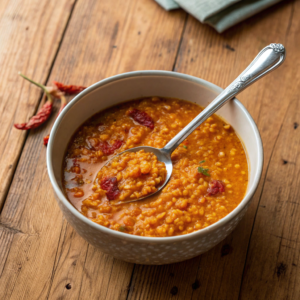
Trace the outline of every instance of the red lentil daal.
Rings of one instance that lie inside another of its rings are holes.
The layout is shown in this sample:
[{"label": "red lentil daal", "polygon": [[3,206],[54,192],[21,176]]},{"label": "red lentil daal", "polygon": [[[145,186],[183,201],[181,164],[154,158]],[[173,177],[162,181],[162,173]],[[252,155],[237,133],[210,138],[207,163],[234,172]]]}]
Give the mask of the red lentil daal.
[{"label": "red lentil daal", "polygon": [[130,148],[143,145],[161,148],[193,119],[201,112],[202,108],[196,104],[182,100],[157,97],[150,97],[124,103],[105,110],[95,115],[80,127],[70,141],[64,161],[63,182],[65,193],[70,202],[83,214],[94,222],[112,229],[140,236],[161,237],[181,235],[193,232],[213,224],[235,209],[244,197],[248,182],[248,170],[246,154],[242,144],[232,127],[214,114],[195,130],[172,154],[173,168],[172,177],[161,193],[148,199],[127,204],[113,205],[113,199],[134,199],[151,192],[158,186],[165,176],[163,166],[147,153],[139,152],[139,158],[129,157],[135,163],[130,164],[128,158],[114,161],[116,169],[99,169],[114,155]]}]

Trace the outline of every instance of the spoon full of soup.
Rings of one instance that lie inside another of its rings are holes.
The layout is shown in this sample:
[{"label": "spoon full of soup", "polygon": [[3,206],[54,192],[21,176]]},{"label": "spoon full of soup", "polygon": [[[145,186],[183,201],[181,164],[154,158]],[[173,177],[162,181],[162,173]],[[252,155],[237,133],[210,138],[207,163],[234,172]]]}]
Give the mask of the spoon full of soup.
[{"label": "spoon full of soup", "polygon": [[[102,167],[98,173],[96,180],[103,190],[105,190],[108,200],[118,200],[111,203],[116,205],[143,200],[148,197],[152,196],[162,190],[170,180],[173,170],[171,155],[176,148],[195,130],[205,121],[225,104],[243,90],[262,77],[282,64],[285,58],[285,49],[283,45],[279,44],[270,44],[261,51],[244,71],[225,89],[197,116],[161,149],[148,146],[141,146],[125,150],[112,158]],[[128,184],[122,188],[122,193],[118,188],[119,177],[127,179]],[[135,191],[130,193],[130,197],[128,199],[126,190],[133,189],[130,184],[130,180],[135,183]],[[151,168],[152,172],[148,172]]]}]

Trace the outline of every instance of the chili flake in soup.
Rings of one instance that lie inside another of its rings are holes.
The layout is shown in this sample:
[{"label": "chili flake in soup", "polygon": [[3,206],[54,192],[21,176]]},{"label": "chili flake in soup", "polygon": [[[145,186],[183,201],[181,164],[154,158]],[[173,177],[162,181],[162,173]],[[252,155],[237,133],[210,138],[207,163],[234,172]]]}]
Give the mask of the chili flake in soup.
[{"label": "chili flake in soup", "polygon": [[[133,199],[154,191],[166,175],[164,167],[148,153],[131,153],[138,156],[112,161],[110,170],[101,168],[111,157],[127,149],[143,145],[161,148],[201,112],[202,108],[196,104],[182,100],[167,98],[152,97],[127,102],[107,109],[95,115],[80,127],[70,141],[64,161],[63,182],[65,193],[70,202],[83,214],[94,222],[112,229],[135,235],[158,237],[174,236],[190,233],[206,227],[218,221],[236,208],[245,195],[248,182],[248,168],[246,154],[242,144],[232,127],[215,115],[211,116],[190,135],[172,154],[173,172],[170,180],[161,193],[140,201],[118,205],[114,205],[114,199]],[[117,168],[113,171],[113,164]]]}]

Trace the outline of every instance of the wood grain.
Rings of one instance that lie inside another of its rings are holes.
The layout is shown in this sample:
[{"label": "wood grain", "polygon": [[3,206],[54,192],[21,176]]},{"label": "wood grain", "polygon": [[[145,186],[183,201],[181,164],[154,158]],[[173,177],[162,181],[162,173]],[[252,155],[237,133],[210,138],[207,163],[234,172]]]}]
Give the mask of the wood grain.
[{"label": "wood grain", "polygon": [[[146,294],[149,299],[238,299],[248,246],[259,200],[267,170],[275,143],[290,101],[297,93],[298,85],[291,79],[298,72],[296,60],[298,46],[295,42],[296,36],[290,33],[296,22],[290,23],[293,16],[293,2],[286,2],[275,6],[265,12],[250,19],[220,35],[209,27],[201,24],[193,18],[189,16],[175,68],[176,71],[191,74],[212,82],[222,87],[226,87],[251,61],[263,47],[273,42],[280,42],[287,46],[288,58],[284,65],[242,93],[238,98],[248,109],[258,125],[263,140],[265,165],[260,185],[246,216],[231,235],[216,247],[207,253],[188,262],[184,262],[175,266],[170,265],[155,267],[136,266],[131,289],[128,299],[143,299]],[[250,276],[255,283],[255,267]],[[172,295],[173,287],[178,287],[177,295]],[[256,299],[246,297],[249,293],[245,292],[245,299]],[[293,45],[287,42],[290,35],[290,40]],[[193,289],[192,284],[196,282],[200,284],[195,284]],[[148,273],[143,278],[142,273]],[[186,264],[191,266],[185,269]],[[293,31],[297,32],[297,26]],[[265,255],[269,255],[266,250]],[[177,271],[173,271],[175,267]]]},{"label": "wood grain", "polygon": [[[126,299],[134,265],[118,261],[90,246],[81,238],[74,231],[64,220],[54,198],[50,182],[47,175],[45,158],[46,150],[42,143],[42,137],[49,132],[55,117],[55,112],[50,121],[44,126],[30,133],[26,142],[0,218],[1,267],[0,294],[2,299]],[[50,81],[54,79],[68,83],[89,85],[103,78],[120,72],[143,69],[172,69],[176,56],[185,20],[185,13],[181,11],[167,13],[154,2],[146,0],[114,1],[114,6],[109,2],[89,1],[79,0],[76,4],[50,77]]]},{"label": "wood grain", "polygon": [[299,130],[300,116],[299,96],[300,76],[299,71],[300,65],[299,58],[300,41],[299,37],[300,23],[299,17],[300,11],[300,2],[296,1],[291,5],[294,18],[290,18],[290,25],[287,32],[285,42],[287,49],[287,58],[281,74],[282,78],[281,82],[274,91],[281,96],[281,102],[289,106],[280,116],[283,121],[277,138],[274,142],[274,148],[272,152],[261,197],[248,253],[240,298],[245,299],[296,299],[300,298],[299,275],[299,244],[300,240],[299,231],[300,222],[299,179],[300,162],[299,158],[300,134]]},{"label": "wood grain", "polygon": [[18,76],[18,71],[21,71],[40,82],[45,82],[48,75],[71,10],[75,0],[64,0],[54,3],[53,1],[37,0],[24,1],[20,0],[7,0],[0,2],[0,63],[1,67],[0,72],[1,77],[0,88],[0,109],[1,113],[0,124],[0,162],[1,166],[0,171],[0,209],[1,209],[11,181],[18,160],[26,137],[26,132],[17,130],[13,128],[13,124],[17,122],[25,122],[36,110],[41,94],[40,90],[28,84]]}]

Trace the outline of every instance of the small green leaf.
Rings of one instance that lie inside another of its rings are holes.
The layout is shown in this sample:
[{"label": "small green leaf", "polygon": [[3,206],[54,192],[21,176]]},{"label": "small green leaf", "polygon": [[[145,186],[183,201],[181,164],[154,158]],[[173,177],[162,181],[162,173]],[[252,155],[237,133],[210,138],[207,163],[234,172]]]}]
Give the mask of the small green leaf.
[{"label": "small green leaf", "polygon": [[198,172],[203,174],[204,175],[209,177],[211,175],[208,173],[209,169],[206,169],[202,167],[198,167]]},{"label": "small green leaf", "polygon": [[125,232],[127,230],[126,227],[127,226],[120,226],[119,229],[119,231]]},{"label": "small green leaf", "polygon": [[186,149],[187,149],[187,146],[185,145],[182,146]]},{"label": "small green leaf", "polygon": [[205,160],[203,160],[198,163],[201,164],[205,162]]}]

